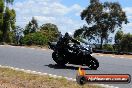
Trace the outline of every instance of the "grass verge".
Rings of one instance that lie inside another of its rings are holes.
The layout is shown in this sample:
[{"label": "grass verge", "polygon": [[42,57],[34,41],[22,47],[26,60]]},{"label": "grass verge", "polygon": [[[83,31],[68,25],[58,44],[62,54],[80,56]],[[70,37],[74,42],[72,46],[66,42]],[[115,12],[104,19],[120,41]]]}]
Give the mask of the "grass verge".
[{"label": "grass verge", "polygon": [[20,71],[13,70],[8,68],[0,68],[0,88],[103,88],[98,86],[93,85],[89,85],[87,84],[83,86],[78,85],[76,82],[65,80],[67,79],[61,78],[53,78],[45,75],[43,76],[32,74],[27,73]]}]

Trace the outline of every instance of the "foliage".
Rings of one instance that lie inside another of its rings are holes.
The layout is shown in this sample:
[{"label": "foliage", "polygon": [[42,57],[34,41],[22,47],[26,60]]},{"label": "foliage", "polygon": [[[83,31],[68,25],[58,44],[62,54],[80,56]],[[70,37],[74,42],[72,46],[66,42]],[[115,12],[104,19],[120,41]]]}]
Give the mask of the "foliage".
[{"label": "foliage", "polygon": [[13,31],[16,27],[15,23],[16,21],[16,13],[14,9],[11,9],[10,12],[11,16],[10,17],[10,26],[12,29]]},{"label": "foliage", "polygon": [[15,43],[16,39],[15,41],[15,33],[13,32],[9,32],[8,35],[8,37],[6,41],[8,43]]},{"label": "foliage", "polygon": [[8,4],[13,4],[14,0],[3,0]]},{"label": "foliage", "polygon": [[107,39],[110,33],[113,33],[118,27],[121,28],[123,23],[127,24],[128,23],[127,18],[125,13],[122,9],[119,3],[115,2],[108,2],[100,3],[99,0],[90,0],[90,5],[85,9],[81,12],[81,19],[86,21],[89,26],[90,27],[85,28],[85,31],[83,28],[82,33],[80,29],[79,30],[81,34],[85,37],[96,37],[100,38],[101,45],[101,49],[102,47],[103,41]]},{"label": "foliage", "polygon": [[34,22],[32,21],[28,24],[29,25],[25,27],[28,27],[28,30],[25,30],[24,32],[26,35],[21,39],[21,43],[27,45],[46,45],[48,41],[56,41],[60,34],[59,30],[58,32],[58,27],[54,24],[48,23],[44,24],[41,26],[40,27],[39,29],[41,29],[36,32],[35,31],[33,32],[29,31],[32,25],[33,24],[30,24]]},{"label": "foliage", "polygon": [[121,47],[121,50],[125,52],[132,52],[132,35],[129,33],[126,34],[125,33],[120,43]]},{"label": "foliage", "polygon": [[1,30],[3,23],[3,14],[4,8],[4,4],[3,0],[0,0],[0,30]]},{"label": "foliage", "polygon": [[2,32],[0,30],[0,42],[2,42]]},{"label": "foliage", "polygon": [[120,43],[122,39],[124,34],[122,30],[121,30],[117,31],[117,32],[115,36],[115,43],[118,44]]},{"label": "foliage", "polygon": [[116,49],[119,53],[121,50],[121,44],[120,44],[124,35],[123,31],[121,30],[117,31],[117,33],[115,35],[115,51]]},{"label": "foliage", "polygon": [[15,30],[14,31],[15,35],[14,40],[15,38],[15,44],[18,44],[19,46],[21,38],[24,36],[24,32],[23,34],[24,29],[19,26],[16,26]]},{"label": "foliage", "polygon": [[[74,34],[74,38],[79,37],[83,37],[83,35],[82,35],[84,30],[86,30],[85,27],[85,26],[84,26],[80,28],[76,30],[75,30]],[[86,28],[87,28],[88,27],[86,27]]]},{"label": "foliage", "polygon": [[2,32],[2,41],[4,42],[8,41],[9,36],[8,32],[9,33],[12,28],[12,30],[15,29],[15,23],[16,19],[14,18],[16,18],[16,14],[14,9],[10,9],[8,5],[10,4],[14,4],[13,3],[14,0],[0,0],[0,8],[1,6],[0,11],[0,29]]},{"label": "foliage", "polygon": [[[9,37],[7,37],[5,42],[8,43],[13,43],[15,41],[14,38],[14,34],[15,33],[11,32],[6,33],[9,34],[7,36]],[[0,42],[4,41],[3,40],[2,34],[3,34],[0,30]]]},{"label": "foliage", "polygon": [[21,43],[25,45],[46,45],[48,41],[48,37],[42,33],[40,32],[34,32],[36,33],[31,33],[26,35],[21,39]]},{"label": "foliage", "polygon": [[126,34],[122,32],[124,31],[118,31],[115,36],[115,47],[118,52],[132,52],[132,34],[128,33]]},{"label": "foliage", "polygon": [[24,33],[25,35],[31,33],[37,32],[38,28],[38,24],[36,19],[33,17],[31,21],[26,25]]},{"label": "foliage", "polygon": [[40,27],[40,31],[45,35],[48,37],[49,41],[56,41],[58,38],[60,34],[60,33],[57,26],[55,24],[47,23],[45,24],[44,24]]},{"label": "foliage", "polygon": [[103,46],[103,50],[110,51],[114,51],[114,49],[112,45],[110,44],[104,44]]}]

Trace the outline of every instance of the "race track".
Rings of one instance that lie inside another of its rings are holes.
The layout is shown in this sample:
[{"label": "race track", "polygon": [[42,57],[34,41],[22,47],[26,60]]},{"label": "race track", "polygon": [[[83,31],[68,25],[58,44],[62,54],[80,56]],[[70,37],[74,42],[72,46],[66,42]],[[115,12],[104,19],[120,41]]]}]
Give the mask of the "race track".
[{"label": "race track", "polygon": [[[68,77],[73,78],[77,77],[76,76],[77,70],[78,70],[78,66],[72,65],[67,65],[64,67],[58,67],[54,61],[53,61],[51,57],[52,51],[48,50],[33,49],[27,48],[14,47],[8,46],[0,46],[0,65],[6,66],[10,66],[24,69],[29,70],[37,71],[41,72],[45,72],[51,74]],[[132,59],[122,58],[113,57],[107,56],[103,56],[93,55],[99,60],[100,64],[100,68],[99,66],[98,70],[91,70],[89,69],[85,66],[86,73],[91,74],[108,74],[112,73],[117,74],[128,74],[132,75]],[[110,85],[115,86],[121,88],[132,88],[132,83],[128,84],[107,84]]]}]

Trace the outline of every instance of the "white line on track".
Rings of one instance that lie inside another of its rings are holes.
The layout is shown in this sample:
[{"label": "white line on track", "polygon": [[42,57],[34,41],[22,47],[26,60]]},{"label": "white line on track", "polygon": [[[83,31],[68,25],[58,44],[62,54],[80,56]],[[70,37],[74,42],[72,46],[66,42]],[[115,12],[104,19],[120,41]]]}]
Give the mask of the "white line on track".
[{"label": "white line on track", "polygon": [[105,55],[101,55],[99,56],[103,56]]},{"label": "white line on track", "polygon": [[19,47],[22,48],[26,48],[24,47]]},{"label": "white line on track", "polygon": [[0,45],[2,47],[5,45]]},{"label": "white line on track", "polygon": [[91,54],[91,56],[94,56],[96,54]]},{"label": "white line on track", "polygon": [[110,57],[114,57],[116,56],[112,56]]},{"label": "white line on track", "polygon": [[34,48],[29,48],[32,49],[36,49]]},{"label": "white line on track", "polygon": [[45,51],[47,49],[40,49]]},{"label": "white line on track", "polygon": [[12,46],[10,47],[14,47],[16,46]]},{"label": "white line on track", "polygon": [[125,57],[121,57],[119,58],[123,58]]}]

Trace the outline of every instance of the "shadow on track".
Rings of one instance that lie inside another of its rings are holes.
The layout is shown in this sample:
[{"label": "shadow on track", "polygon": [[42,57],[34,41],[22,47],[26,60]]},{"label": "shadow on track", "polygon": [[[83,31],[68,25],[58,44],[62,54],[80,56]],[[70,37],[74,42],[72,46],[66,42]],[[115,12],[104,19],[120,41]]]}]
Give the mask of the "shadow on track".
[{"label": "shadow on track", "polygon": [[[79,68],[79,66],[70,66],[66,65],[62,66],[55,64],[48,64],[50,65],[45,65],[43,66],[48,66],[49,68],[60,69],[65,69],[78,70]],[[92,70],[90,69],[87,67],[88,68],[84,67],[86,68],[82,67],[82,69],[87,70]]]}]

